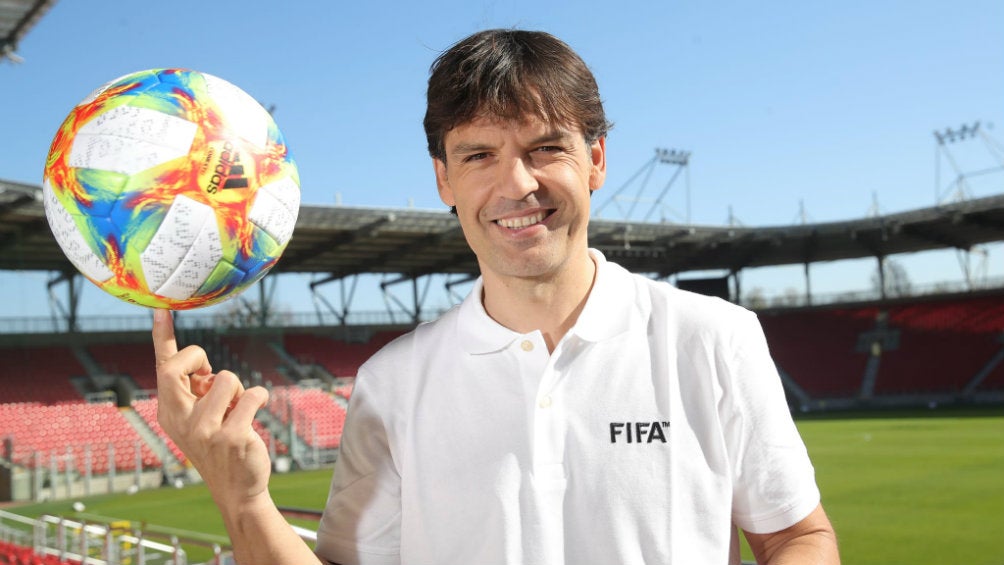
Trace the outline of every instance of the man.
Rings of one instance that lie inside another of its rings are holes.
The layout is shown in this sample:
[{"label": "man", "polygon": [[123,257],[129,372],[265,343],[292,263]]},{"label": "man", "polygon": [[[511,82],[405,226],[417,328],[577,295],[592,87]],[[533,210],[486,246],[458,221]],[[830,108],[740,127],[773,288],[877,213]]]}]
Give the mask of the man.
[{"label": "man", "polygon": [[[806,451],[793,425],[759,325],[751,313],[722,301],[690,294],[624,271],[587,246],[590,195],[605,179],[606,120],[593,76],[581,59],[562,41],[540,32],[490,30],[467,37],[436,59],[430,79],[425,125],[440,198],[455,211],[483,275],[463,304],[390,344],[360,368],[316,550],[323,561],[346,564],[573,564],[738,563],[737,526],[742,528],[760,563],[839,563],[834,534],[823,511]],[[168,315],[160,312],[154,326],[163,425],[199,468],[222,512],[240,563],[308,563],[315,559],[284,523],[267,494],[268,459],[249,423],[267,397],[261,389],[242,390],[232,372],[213,375],[201,349],[192,347],[176,353]]]}]

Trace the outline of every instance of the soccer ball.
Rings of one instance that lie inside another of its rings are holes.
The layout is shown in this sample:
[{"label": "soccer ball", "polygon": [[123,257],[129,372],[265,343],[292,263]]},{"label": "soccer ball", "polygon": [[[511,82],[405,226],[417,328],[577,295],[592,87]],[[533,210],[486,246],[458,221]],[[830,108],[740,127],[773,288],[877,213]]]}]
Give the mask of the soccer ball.
[{"label": "soccer ball", "polygon": [[102,86],[76,106],[62,124],[51,145],[43,176],[43,197],[47,220],[58,244],[75,267],[98,287],[127,302],[155,308],[188,309],[214,304],[243,292],[275,266],[292,235],[300,204],[299,172],[271,115],[247,93],[228,82],[209,74],[181,69],[154,69],[126,75]]}]

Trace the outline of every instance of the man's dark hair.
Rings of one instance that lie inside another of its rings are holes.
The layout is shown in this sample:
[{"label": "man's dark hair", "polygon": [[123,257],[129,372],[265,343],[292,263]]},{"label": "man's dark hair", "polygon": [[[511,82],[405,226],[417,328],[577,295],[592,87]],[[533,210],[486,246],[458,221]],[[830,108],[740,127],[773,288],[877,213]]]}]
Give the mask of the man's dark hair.
[{"label": "man's dark hair", "polygon": [[446,161],[444,139],[448,131],[481,116],[507,120],[521,120],[533,115],[550,124],[569,124],[579,126],[589,144],[605,135],[612,125],[606,119],[595,78],[582,59],[563,41],[545,32],[501,29],[478,32],[460,41],[439,56],[432,65],[427,94],[427,111],[423,122],[431,157]]}]

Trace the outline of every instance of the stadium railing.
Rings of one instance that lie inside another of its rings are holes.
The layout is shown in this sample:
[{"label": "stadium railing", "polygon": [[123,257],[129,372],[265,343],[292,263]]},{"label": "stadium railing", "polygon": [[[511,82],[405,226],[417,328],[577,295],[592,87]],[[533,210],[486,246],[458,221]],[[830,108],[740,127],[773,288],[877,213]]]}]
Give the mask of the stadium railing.
[{"label": "stadium railing", "polygon": [[[413,321],[406,314],[384,311],[361,311],[350,313],[344,321],[334,314],[309,312],[276,315],[268,320],[268,327],[316,327],[412,325]],[[149,331],[152,325],[151,313],[124,315],[81,316],[77,318],[77,332],[118,332]],[[175,325],[180,329],[196,330],[201,329],[216,330],[232,328],[257,328],[260,323],[257,319],[234,318],[223,314],[192,312],[175,312]],[[40,316],[36,317],[12,317],[0,318],[0,334],[33,334],[64,333],[68,331],[67,320]],[[420,321],[429,321],[439,316],[442,311],[422,311]]]},{"label": "stadium railing", "polygon": [[208,544],[201,540],[192,540],[173,535],[164,535],[146,531],[129,522],[83,522],[47,515],[35,519],[0,510],[0,540],[31,550],[35,555],[59,558],[61,562],[118,564],[123,563],[139,563],[149,565],[187,565],[189,561],[184,545],[211,545],[213,558],[205,564],[220,565],[233,562],[230,553],[218,544]]}]

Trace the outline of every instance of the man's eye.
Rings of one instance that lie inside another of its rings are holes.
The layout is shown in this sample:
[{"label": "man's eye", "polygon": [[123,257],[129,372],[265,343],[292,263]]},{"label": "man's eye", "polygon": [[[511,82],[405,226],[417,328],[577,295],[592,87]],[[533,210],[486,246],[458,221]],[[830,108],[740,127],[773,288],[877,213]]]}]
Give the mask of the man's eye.
[{"label": "man's eye", "polygon": [[561,151],[560,147],[554,146],[542,146],[537,148],[538,153],[539,152],[552,152]]},{"label": "man's eye", "polygon": [[482,153],[477,153],[466,156],[463,160],[463,162],[470,162],[477,161],[485,159],[489,155],[483,151]]}]

